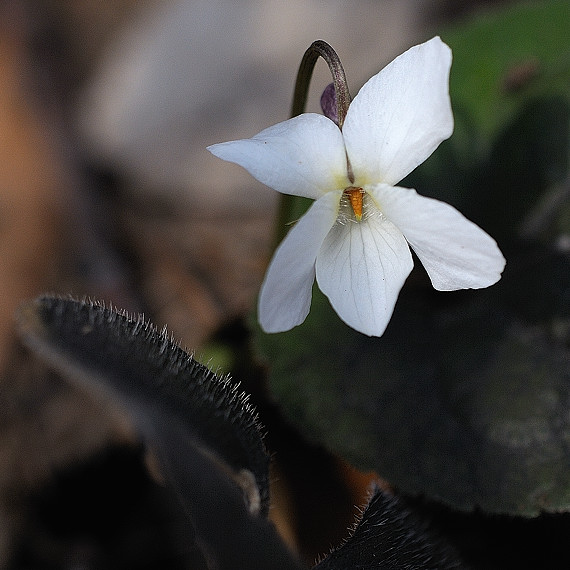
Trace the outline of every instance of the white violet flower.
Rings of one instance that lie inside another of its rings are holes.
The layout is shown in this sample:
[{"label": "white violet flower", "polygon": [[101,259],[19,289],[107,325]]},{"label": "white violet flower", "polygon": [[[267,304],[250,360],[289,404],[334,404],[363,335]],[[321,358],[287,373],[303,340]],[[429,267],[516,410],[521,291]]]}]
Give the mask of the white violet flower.
[{"label": "white violet flower", "polygon": [[349,106],[342,129],[324,115],[306,113],[268,128],[251,138],[212,145],[208,149],[216,156],[242,166],[259,181],[281,193],[310,198],[316,200],[289,232],[274,254],[261,288],[258,311],[261,326],[267,332],[282,332],[302,323],[309,312],[314,278],[342,320],[358,331],[371,336],[381,336],[390,320],[400,289],[413,267],[410,245],[424,265],[434,288],[441,291],[488,287],[499,280],[505,261],[496,243],[490,236],[448,204],[418,195],[415,190],[394,186],[426,159],[453,132],[453,118],[448,90],[451,50],[438,36],[425,43],[413,47],[398,57],[365,84]]}]

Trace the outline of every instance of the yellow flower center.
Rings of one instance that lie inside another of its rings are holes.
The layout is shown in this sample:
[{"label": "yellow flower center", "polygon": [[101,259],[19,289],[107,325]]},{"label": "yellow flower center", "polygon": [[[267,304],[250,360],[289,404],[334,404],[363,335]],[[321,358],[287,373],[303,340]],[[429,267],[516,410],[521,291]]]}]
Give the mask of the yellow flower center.
[{"label": "yellow flower center", "polygon": [[363,202],[364,192],[363,188],[357,187],[349,187],[344,190],[344,194],[348,197],[356,219],[359,223],[362,219],[363,211]]}]

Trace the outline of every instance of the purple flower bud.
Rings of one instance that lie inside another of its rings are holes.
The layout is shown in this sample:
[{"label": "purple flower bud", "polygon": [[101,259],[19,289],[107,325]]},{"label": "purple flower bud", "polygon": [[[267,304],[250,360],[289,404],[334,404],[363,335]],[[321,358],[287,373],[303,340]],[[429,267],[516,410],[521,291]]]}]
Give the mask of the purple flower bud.
[{"label": "purple flower bud", "polygon": [[320,104],[324,115],[338,125],[338,116],[336,98],[336,93],[334,83],[330,83],[324,90],[321,96],[320,100]]}]

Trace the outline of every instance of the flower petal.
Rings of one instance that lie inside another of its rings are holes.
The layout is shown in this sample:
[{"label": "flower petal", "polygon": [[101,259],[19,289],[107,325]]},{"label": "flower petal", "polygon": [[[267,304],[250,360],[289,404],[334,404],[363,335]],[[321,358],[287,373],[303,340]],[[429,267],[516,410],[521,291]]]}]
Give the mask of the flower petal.
[{"label": "flower petal", "polygon": [[471,288],[482,288],[490,286],[499,280],[505,265],[505,260],[495,241],[485,232],[450,205],[440,201],[418,195],[415,190],[385,185],[378,185],[367,190],[383,213],[400,229],[423,264],[435,289],[444,291]]},{"label": "flower petal", "polygon": [[327,193],[313,204],[306,213],[289,232],[276,251],[268,269],[261,289],[258,306],[258,319],[264,331],[272,333],[286,331],[303,322],[310,309],[313,282],[315,277],[315,261],[322,243],[336,220],[342,190]]},{"label": "flower petal", "polygon": [[316,199],[326,192],[348,186],[346,153],[342,134],[340,130],[330,119],[318,114],[308,113],[293,118],[268,128],[251,138],[217,144],[207,147],[215,156],[240,165],[262,183],[282,193]]},{"label": "flower petal", "polygon": [[370,336],[381,336],[390,320],[399,292],[413,265],[412,257],[404,236],[391,222],[377,212],[360,222],[348,221],[342,224],[337,223],[327,236],[317,257],[316,276],[319,286],[329,299],[333,307],[343,321],[353,328]]},{"label": "flower petal", "polygon": [[355,185],[360,186],[377,183],[396,184],[432,154],[439,144],[450,136],[453,130],[453,118],[448,89],[449,74],[451,63],[451,49],[436,37],[426,43],[413,47],[395,59],[364,85],[349,107],[343,129],[347,151],[356,178]]}]

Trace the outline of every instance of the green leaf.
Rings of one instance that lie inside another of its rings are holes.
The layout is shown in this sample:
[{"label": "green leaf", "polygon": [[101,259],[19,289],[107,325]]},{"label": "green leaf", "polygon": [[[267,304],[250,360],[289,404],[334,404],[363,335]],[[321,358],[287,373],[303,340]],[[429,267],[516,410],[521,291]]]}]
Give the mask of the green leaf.
[{"label": "green leaf", "polygon": [[488,177],[482,193],[492,207],[488,213],[480,212],[480,216],[486,220],[488,228],[498,240],[509,239],[509,233],[515,232],[527,238],[540,238],[550,241],[558,232],[557,211],[569,198],[568,192],[561,192],[556,186],[564,183],[568,171],[570,152],[570,101],[559,95],[530,100],[504,129],[494,142],[487,167]]},{"label": "green leaf", "polygon": [[405,493],[437,499],[464,511],[479,507],[486,512],[531,515],[544,511],[570,511],[569,447],[570,417],[567,411],[570,405],[570,260],[568,255],[539,248],[511,257],[504,279],[491,289],[472,292],[438,293],[418,283],[405,288],[387,331],[381,339],[365,337],[342,324],[322,294],[315,292],[312,311],[304,324],[284,334],[256,336],[259,349],[271,366],[268,383],[287,415],[311,441],[319,442],[364,469],[374,469]]},{"label": "green leaf", "polygon": [[442,32],[442,39],[452,47],[454,60],[450,80],[450,92],[455,113],[468,113],[488,143],[520,109],[528,99],[548,95],[559,95],[570,96],[570,3],[566,0],[550,0],[541,2],[524,2],[512,4],[500,10],[491,10],[463,24]]},{"label": "green leaf", "polygon": [[401,186],[415,188],[422,194],[437,198],[454,205],[465,215],[480,225],[502,245],[511,241],[517,236],[548,241],[570,230],[564,208],[570,206],[567,178],[569,169],[570,149],[570,99],[560,96],[545,96],[527,101],[491,142],[488,156],[477,159],[473,157],[465,161],[452,144],[443,144],[435,154],[402,182]]}]

